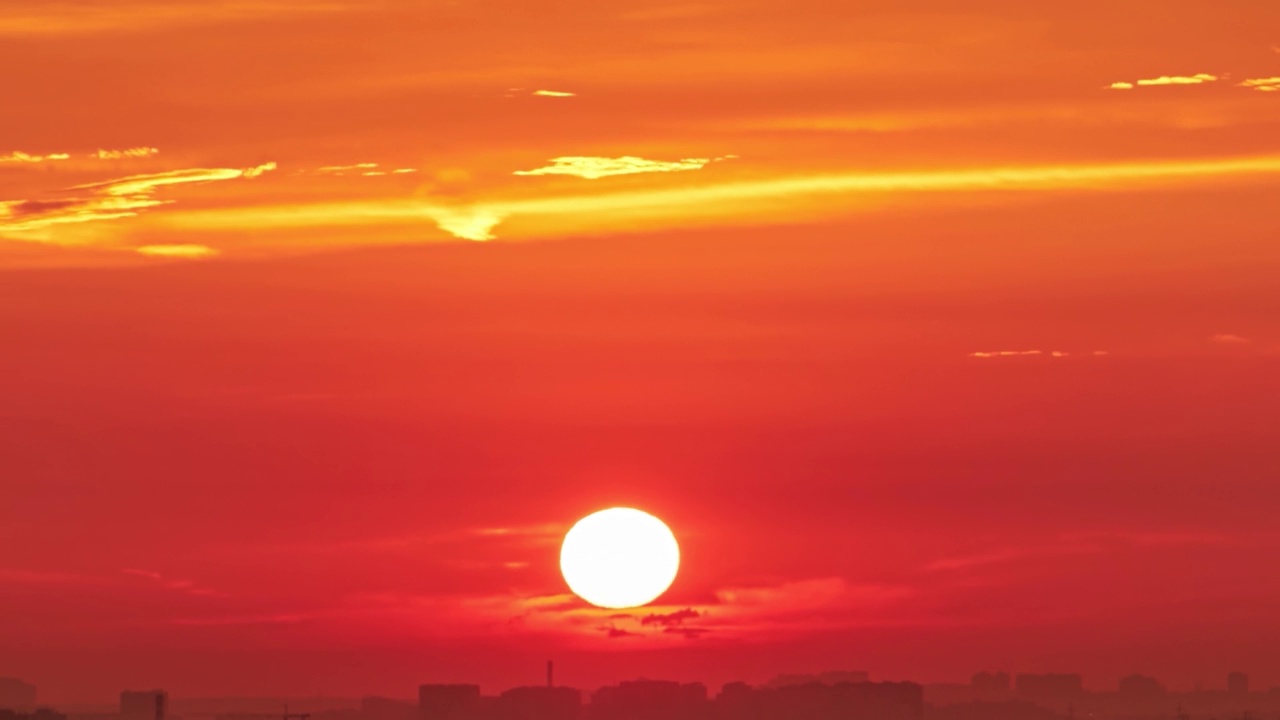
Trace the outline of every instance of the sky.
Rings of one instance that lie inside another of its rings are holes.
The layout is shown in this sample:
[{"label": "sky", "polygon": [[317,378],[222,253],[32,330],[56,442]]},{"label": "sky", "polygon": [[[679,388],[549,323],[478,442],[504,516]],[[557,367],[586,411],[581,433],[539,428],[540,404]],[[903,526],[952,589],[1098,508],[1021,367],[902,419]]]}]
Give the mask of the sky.
[{"label": "sky", "polygon": [[[0,200],[0,673],[34,681],[47,702],[108,702],[124,687],[163,687],[176,696],[311,694],[411,696],[420,682],[480,681],[487,691],[538,682],[550,657],[563,683],[587,688],[640,676],[718,682],[833,669],[868,669],[874,678],[961,681],[977,670],[1077,671],[1097,690],[1134,671],[1157,675],[1174,688],[1221,687],[1229,670],[1249,670],[1257,688],[1278,685],[1280,405],[1280,5],[1273,2],[941,2],[485,0],[6,0],[0,14]],[[622,613],[593,609],[570,594],[556,566],[560,539],[577,518],[612,505],[640,507],[668,521],[682,547],[681,575],[656,605]]]}]

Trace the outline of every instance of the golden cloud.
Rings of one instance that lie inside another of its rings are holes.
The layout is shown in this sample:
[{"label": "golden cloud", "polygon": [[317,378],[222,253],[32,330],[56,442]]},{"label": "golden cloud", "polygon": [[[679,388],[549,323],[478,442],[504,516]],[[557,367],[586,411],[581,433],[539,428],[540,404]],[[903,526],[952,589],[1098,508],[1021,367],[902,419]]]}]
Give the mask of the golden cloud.
[{"label": "golden cloud", "polygon": [[1274,77],[1247,79],[1237,85],[1237,86],[1264,92],[1273,92],[1280,91],[1280,76]]},{"label": "golden cloud", "polygon": [[0,164],[13,163],[33,164],[51,161],[64,161],[69,159],[70,155],[66,153],[59,153],[44,155],[31,154],[20,151],[13,151],[6,155],[0,155]]},{"label": "golden cloud", "polygon": [[615,158],[592,156],[564,156],[551,159],[551,165],[527,171],[515,171],[513,175],[528,176],[551,175],[569,175],[589,179],[597,179],[610,176],[662,172],[679,172],[697,170],[720,158],[686,158],[675,161],[650,160],[634,156],[626,156]]},{"label": "golden cloud", "polygon": [[143,210],[173,202],[152,197],[158,188],[173,185],[257,177],[276,168],[276,163],[272,162],[246,169],[200,168],[131,176],[110,181],[74,186],[69,191],[84,191],[88,194],[50,200],[27,200],[0,202],[0,235],[58,243],[58,238],[45,235],[40,237],[20,237],[28,233],[62,225],[133,217]]},{"label": "golden cloud", "polygon": [[1111,83],[1107,89],[1120,90],[1128,90],[1139,87],[1181,85],[1197,85],[1217,81],[1219,77],[1208,73],[1200,73],[1189,76],[1161,76],[1156,78],[1140,79],[1134,82],[1123,81]]},{"label": "golden cloud", "polygon": [[150,157],[159,153],[159,149],[152,147],[136,147],[119,150],[107,150],[99,149],[90,156],[102,160],[109,160]]},{"label": "golden cloud", "polygon": [[135,251],[139,254],[149,257],[167,258],[198,259],[215,256],[219,254],[216,249],[197,244],[169,244],[165,245],[150,245],[138,247]]}]

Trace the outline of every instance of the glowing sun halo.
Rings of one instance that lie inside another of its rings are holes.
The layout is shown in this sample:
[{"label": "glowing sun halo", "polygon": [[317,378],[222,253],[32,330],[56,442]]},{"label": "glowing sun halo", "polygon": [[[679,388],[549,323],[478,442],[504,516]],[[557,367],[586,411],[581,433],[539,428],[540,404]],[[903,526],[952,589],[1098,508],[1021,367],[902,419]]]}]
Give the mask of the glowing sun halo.
[{"label": "glowing sun halo", "polygon": [[596,512],[578,521],[565,536],[561,549],[560,562],[562,573],[570,589],[577,595],[593,605],[614,609],[642,606],[653,601],[669,588],[676,576],[679,564],[679,547],[672,531],[659,519],[640,510],[617,507]]}]

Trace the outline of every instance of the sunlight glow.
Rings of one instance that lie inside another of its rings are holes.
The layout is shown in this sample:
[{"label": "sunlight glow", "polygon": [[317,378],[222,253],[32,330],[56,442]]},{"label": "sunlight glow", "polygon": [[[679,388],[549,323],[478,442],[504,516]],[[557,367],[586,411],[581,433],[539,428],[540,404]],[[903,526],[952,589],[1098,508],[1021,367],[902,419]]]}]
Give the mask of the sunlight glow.
[{"label": "sunlight glow", "polygon": [[560,194],[462,204],[397,199],[376,201],[301,204],[183,211],[158,216],[164,225],[193,232],[219,229],[364,226],[432,221],[442,230],[461,239],[491,240],[495,226],[509,219],[542,219],[543,225],[522,225],[518,234],[521,238],[560,237],[566,233],[614,229],[624,220],[643,219],[650,227],[683,223],[694,217],[740,217],[783,209],[792,212],[809,208],[818,213],[848,214],[856,210],[851,203],[829,204],[824,201],[832,196],[856,197],[889,192],[903,193],[1130,189],[1160,185],[1280,175],[1280,154],[1241,157],[1188,160],[1000,167],[892,172],[861,171],[755,179],[688,186],[627,189],[600,193]]}]

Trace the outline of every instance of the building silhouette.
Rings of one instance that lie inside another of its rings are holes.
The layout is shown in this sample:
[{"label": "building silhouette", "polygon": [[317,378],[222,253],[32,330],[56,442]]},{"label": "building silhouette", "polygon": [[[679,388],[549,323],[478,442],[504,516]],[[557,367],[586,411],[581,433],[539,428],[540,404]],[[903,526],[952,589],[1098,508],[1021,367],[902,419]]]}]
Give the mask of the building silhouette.
[{"label": "building silhouette", "polygon": [[36,686],[15,678],[0,678],[0,710],[10,710],[16,712],[28,712],[34,709],[36,704],[37,692]]},{"label": "building silhouette", "polygon": [[969,702],[929,708],[928,717],[932,720],[1062,720],[1063,716],[1046,707],[1024,700],[1010,700],[1002,702]]},{"label": "building silhouette", "polygon": [[132,691],[125,690],[120,694],[120,720],[166,720],[168,700],[168,695],[164,690]]},{"label": "building silhouette", "polygon": [[418,707],[420,720],[476,720],[482,716],[482,707],[480,686],[471,684],[424,684],[419,687],[419,702]]},{"label": "building silhouette", "polygon": [[808,684],[755,688],[739,683],[727,684],[715,700],[713,717],[717,720],[920,720],[924,715],[923,686],[907,682],[868,682],[827,684],[813,682]]},{"label": "building silhouette", "polygon": [[25,713],[9,709],[0,709],[0,720],[68,720],[66,715],[48,708],[38,708],[31,712]]},{"label": "building silhouette", "polygon": [[970,682],[971,688],[980,695],[1000,695],[1007,694],[1011,689],[1011,679],[1009,674],[1003,671],[995,672],[982,671],[973,675]]},{"label": "building silhouette", "polygon": [[360,702],[360,714],[364,720],[417,720],[419,713],[419,708],[412,702],[375,696],[364,696]]},{"label": "building silhouette", "polygon": [[1227,689],[1230,694],[1235,695],[1243,695],[1249,693],[1249,679],[1247,674],[1239,671],[1235,671],[1228,674],[1227,681]]},{"label": "building silhouette", "polygon": [[700,683],[680,683],[672,681],[638,680],[601,688],[593,694],[586,715],[589,720],[705,720],[711,712],[706,687]]},{"label": "building silhouette", "polygon": [[1118,686],[1119,695],[1129,698],[1149,698],[1163,696],[1166,692],[1166,688],[1160,681],[1155,678],[1139,674],[1134,674],[1120,679]]},{"label": "building silhouette", "polygon": [[816,675],[804,674],[780,674],[762,687],[773,688],[818,683],[826,685],[831,685],[843,683],[861,683],[870,682],[869,672],[864,671],[828,671]]},{"label": "building silhouette", "polygon": [[1015,681],[1015,687],[1018,695],[1029,699],[1051,701],[1068,701],[1076,698],[1084,693],[1082,676],[1074,673],[1064,673],[1060,674],[1017,674]]},{"label": "building silhouette", "polygon": [[491,720],[579,720],[582,713],[582,704],[581,695],[578,690],[565,687],[533,686],[515,688],[502,693],[492,705],[489,713]]}]

